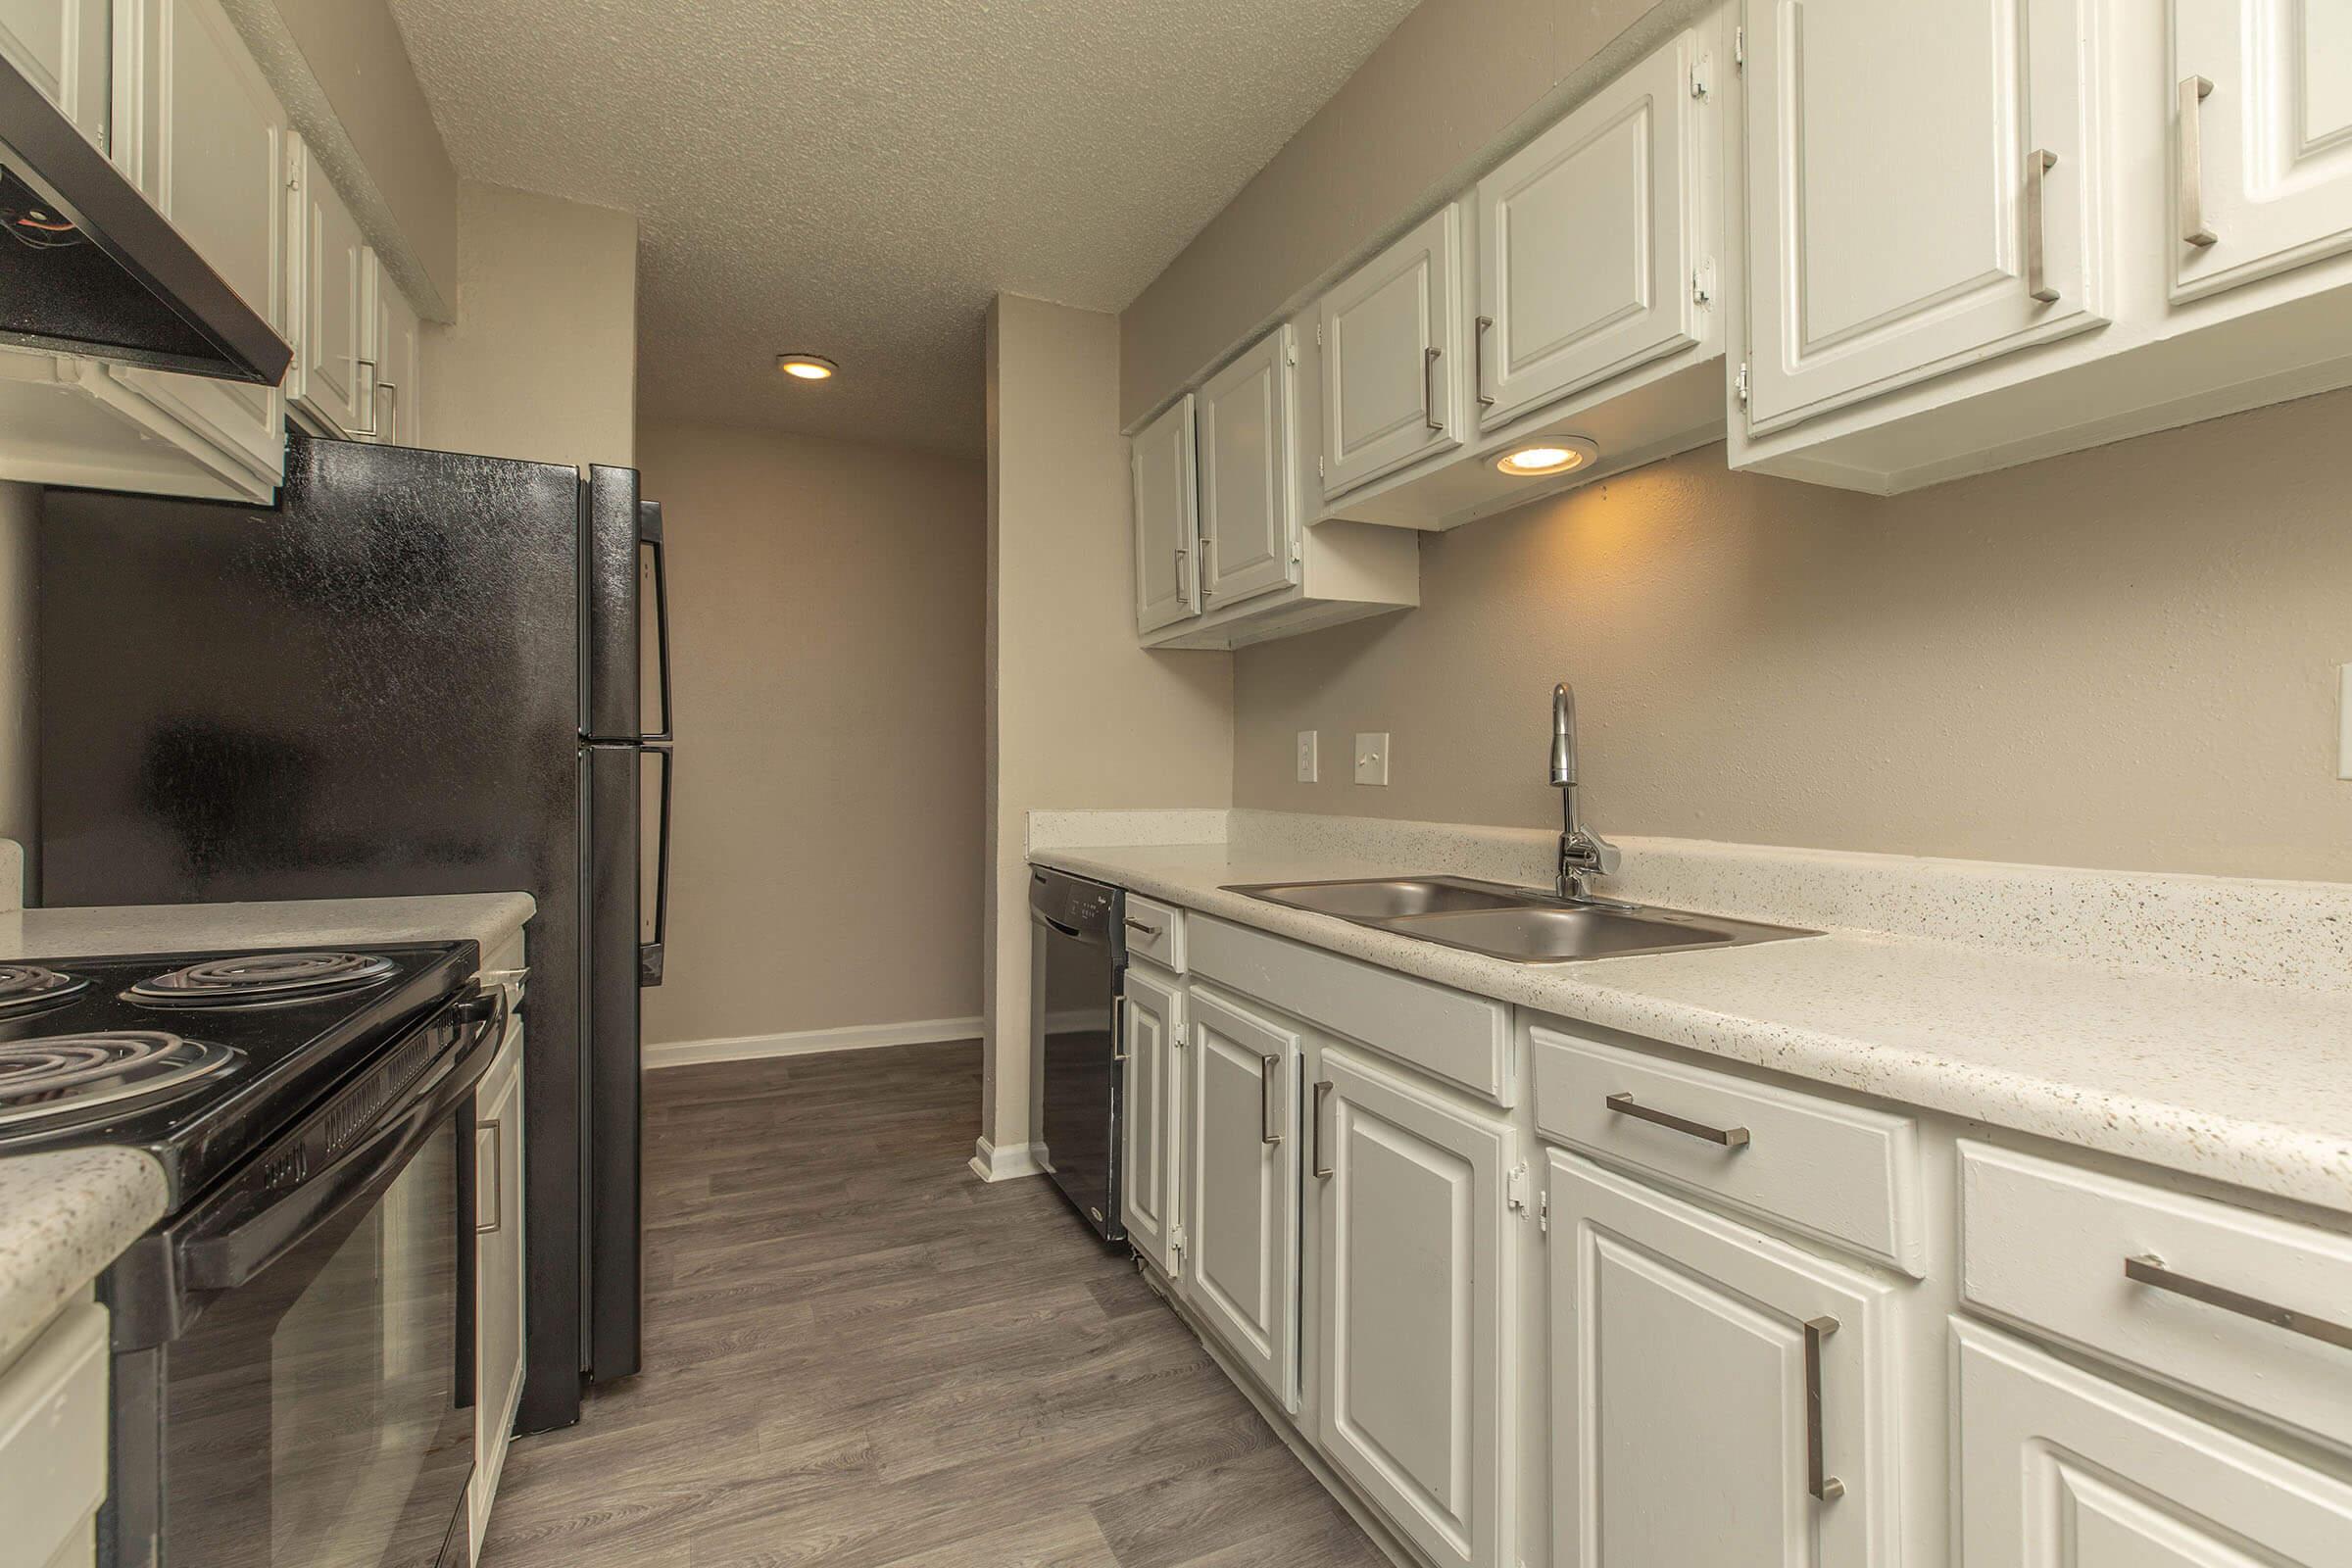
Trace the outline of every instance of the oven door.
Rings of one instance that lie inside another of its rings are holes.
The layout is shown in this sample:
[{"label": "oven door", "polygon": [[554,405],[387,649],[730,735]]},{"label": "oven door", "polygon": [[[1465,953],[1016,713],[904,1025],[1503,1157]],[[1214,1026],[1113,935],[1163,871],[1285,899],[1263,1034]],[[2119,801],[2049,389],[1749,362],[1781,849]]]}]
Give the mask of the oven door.
[{"label": "oven door", "polygon": [[[162,1343],[126,1349],[118,1331],[114,1482],[101,1558],[113,1568],[432,1568],[466,1560],[466,1501],[473,1464],[469,1160],[471,1092],[504,1034],[504,998],[481,998],[449,1006],[394,1046],[296,1129],[152,1240],[169,1263],[167,1286],[126,1276],[146,1297],[126,1302],[125,1323],[169,1321]],[[159,1287],[172,1295],[166,1313],[151,1297]]]}]

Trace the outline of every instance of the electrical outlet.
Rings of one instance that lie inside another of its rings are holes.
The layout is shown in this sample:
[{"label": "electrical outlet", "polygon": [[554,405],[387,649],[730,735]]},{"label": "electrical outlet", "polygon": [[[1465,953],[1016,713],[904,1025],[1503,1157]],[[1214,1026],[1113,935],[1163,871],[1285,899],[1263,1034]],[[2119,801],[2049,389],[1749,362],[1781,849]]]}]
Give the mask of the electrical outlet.
[{"label": "electrical outlet", "polygon": [[1359,732],[1354,737],[1353,781],[1359,785],[1386,786],[1389,782],[1390,753],[1390,735],[1386,732]]},{"label": "electrical outlet", "polygon": [[1297,731],[1297,750],[1296,772],[1298,782],[1311,784],[1319,780],[1319,732],[1312,730]]},{"label": "electrical outlet", "polygon": [[2352,781],[2352,662],[2339,667],[2338,737],[2338,779]]}]

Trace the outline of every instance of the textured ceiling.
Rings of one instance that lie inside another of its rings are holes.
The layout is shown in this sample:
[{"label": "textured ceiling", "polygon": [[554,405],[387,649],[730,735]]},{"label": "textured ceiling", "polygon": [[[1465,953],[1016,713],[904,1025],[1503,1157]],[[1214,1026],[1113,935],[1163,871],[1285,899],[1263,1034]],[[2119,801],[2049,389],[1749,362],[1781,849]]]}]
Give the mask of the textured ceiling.
[{"label": "textured ceiling", "polygon": [[[977,453],[982,443],[982,316],[1000,289],[1108,312],[1122,309],[1318,108],[1412,7],[1412,0],[391,0],[452,160],[466,176],[631,211],[640,216],[640,412]],[[794,348],[832,355],[844,365],[834,381],[810,386],[776,374],[773,354]]]}]

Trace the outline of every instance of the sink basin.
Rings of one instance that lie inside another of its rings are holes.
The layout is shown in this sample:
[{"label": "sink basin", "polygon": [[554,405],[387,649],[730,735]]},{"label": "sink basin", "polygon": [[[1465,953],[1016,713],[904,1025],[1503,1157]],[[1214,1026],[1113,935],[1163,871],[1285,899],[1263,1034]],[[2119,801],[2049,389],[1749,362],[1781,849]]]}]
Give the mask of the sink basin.
[{"label": "sink basin", "polygon": [[1434,943],[1525,963],[1554,963],[1709,948],[1725,948],[1816,935],[1811,931],[1652,906],[1558,899],[1533,889],[1443,875],[1418,875],[1390,878],[1239,885],[1225,890]]},{"label": "sink basin", "polygon": [[1365,923],[1445,912],[1494,910],[1521,905],[1538,896],[1525,889],[1444,876],[1412,876],[1399,878],[1239,886],[1228,889],[1281,905]]}]

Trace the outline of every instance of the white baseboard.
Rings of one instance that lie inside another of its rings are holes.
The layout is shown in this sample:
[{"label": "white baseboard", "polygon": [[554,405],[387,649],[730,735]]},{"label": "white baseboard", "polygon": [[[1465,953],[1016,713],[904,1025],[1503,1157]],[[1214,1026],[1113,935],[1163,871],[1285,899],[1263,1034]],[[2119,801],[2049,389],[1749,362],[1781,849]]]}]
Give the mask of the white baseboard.
[{"label": "white baseboard", "polygon": [[641,1051],[643,1070],[685,1065],[980,1039],[984,1020],[974,1016],[843,1027],[791,1033],[646,1044]]},{"label": "white baseboard", "polygon": [[1042,1162],[1043,1145],[1031,1144],[1000,1149],[984,1136],[976,1141],[976,1152],[969,1163],[971,1169],[984,1181],[993,1182],[1042,1174],[1045,1168]]}]

